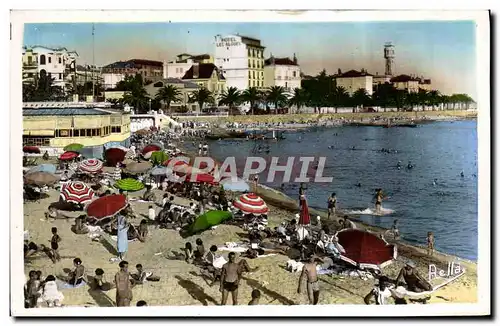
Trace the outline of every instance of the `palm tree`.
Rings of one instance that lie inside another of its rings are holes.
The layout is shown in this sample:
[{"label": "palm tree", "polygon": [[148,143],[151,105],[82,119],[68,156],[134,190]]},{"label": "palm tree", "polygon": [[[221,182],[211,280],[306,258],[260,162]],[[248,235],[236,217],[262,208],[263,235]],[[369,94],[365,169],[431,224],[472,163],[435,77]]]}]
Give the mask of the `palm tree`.
[{"label": "palm tree", "polygon": [[192,93],[189,99],[189,103],[198,103],[200,111],[201,112],[205,103],[213,103],[214,101],[214,97],[212,93],[207,89],[206,88],[202,88],[200,89],[192,92]]},{"label": "palm tree", "polygon": [[439,92],[435,90],[433,90],[428,93],[428,101],[431,106],[432,106],[432,110],[434,111],[435,106],[440,104],[441,102],[441,96]]},{"label": "palm tree", "polygon": [[299,88],[295,88],[294,91],[293,96],[290,98],[289,103],[290,105],[294,105],[296,106],[298,111],[300,111],[301,107],[306,103],[306,95],[305,90]]},{"label": "palm tree", "polygon": [[235,87],[230,87],[221,94],[219,102],[219,105],[228,105],[230,114],[231,114],[237,105],[239,105],[242,99],[242,95],[240,91]]},{"label": "palm tree", "polygon": [[266,95],[266,97],[267,101],[273,103],[275,108],[275,113],[277,114],[280,104],[286,103],[288,99],[284,87],[280,86],[272,86],[268,91]]},{"label": "palm tree", "polygon": [[395,89],[393,85],[389,83],[383,83],[385,84],[380,84],[375,87],[375,91],[372,96],[373,102],[374,100],[375,105],[380,106],[384,108],[384,112],[386,112],[387,106],[390,105],[391,101],[391,94],[393,94]]},{"label": "palm tree", "polygon": [[181,97],[181,92],[175,86],[171,85],[166,85],[160,89],[156,95],[156,100],[161,101],[166,104],[167,108],[167,111],[170,115],[170,106],[171,102],[176,102],[181,100],[180,95]]},{"label": "palm tree", "polygon": [[123,97],[123,103],[124,103],[128,104],[137,109],[137,111],[141,113],[143,112],[147,112],[150,99],[148,94],[146,90],[141,86],[142,87],[138,87],[126,92]]},{"label": "palm tree", "polygon": [[254,114],[254,110],[255,104],[261,100],[262,96],[262,95],[261,91],[254,87],[252,87],[247,89],[241,94],[243,100],[249,102],[250,104],[252,116]]},{"label": "palm tree", "polygon": [[339,107],[345,105],[347,105],[350,100],[350,97],[347,91],[343,87],[339,86],[333,89],[330,93],[328,97],[329,103],[331,105],[335,108],[335,113],[337,113],[338,106]]},{"label": "palm tree", "polygon": [[362,88],[355,91],[352,97],[352,102],[354,106],[365,106],[369,104],[371,99],[366,89]]}]

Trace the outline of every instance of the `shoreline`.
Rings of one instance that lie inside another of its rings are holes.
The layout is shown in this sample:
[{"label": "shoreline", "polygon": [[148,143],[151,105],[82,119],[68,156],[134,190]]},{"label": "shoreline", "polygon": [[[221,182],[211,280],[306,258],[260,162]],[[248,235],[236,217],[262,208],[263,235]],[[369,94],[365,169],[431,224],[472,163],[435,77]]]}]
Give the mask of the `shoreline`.
[{"label": "shoreline", "polygon": [[[251,183],[245,180],[250,185],[253,192],[260,196],[267,204],[286,211],[296,214],[299,210],[298,201],[295,200],[281,191],[264,185],[258,184],[256,190],[251,184]],[[368,224],[359,220],[359,215],[349,215],[349,218],[363,229],[378,233],[382,233],[388,230],[384,228]],[[435,257],[439,256],[446,261],[452,260],[456,260],[476,265],[477,267],[477,261],[464,258],[451,254],[435,250]],[[425,246],[408,243],[403,240],[399,240],[394,242],[398,247],[403,246],[413,251],[414,250],[418,251],[425,250]],[[312,221],[314,216],[320,216],[323,224],[327,221],[327,211],[309,207],[309,211]],[[182,143],[176,144],[183,153],[192,160],[192,159],[198,155],[192,151],[185,148]],[[216,165],[220,166],[221,162],[216,158],[209,155],[209,157],[213,159]],[[338,214],[343,215],[343,211],[341,209]],[[337,220],[341,216],[336,216]]]}]

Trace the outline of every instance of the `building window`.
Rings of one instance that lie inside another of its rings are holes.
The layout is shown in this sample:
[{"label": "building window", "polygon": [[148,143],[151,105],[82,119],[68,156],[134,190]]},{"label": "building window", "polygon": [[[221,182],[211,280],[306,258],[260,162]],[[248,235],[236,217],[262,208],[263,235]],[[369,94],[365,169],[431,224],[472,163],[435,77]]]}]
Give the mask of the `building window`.
[{"label": "building window", "polygon": [[251,49],[248,49],[248,55],[250,58],[251,54]]},{"label": "building window", "polygon": [[32,64],[32,56],[28,56],[28,64]]},{"label": "building window", "polygon": [[59,80],[63,79],[62,78],[62,73],[59,73]]},{"label": "building window", "polygon": [[114,133],[121,133],[121,126],[112,126],[111,128],[111,132]]},{"label": "building window", "polygon": [[296,71],[293,71],[293,77],[296,77]]},{"label": "building window", "polygon": [[62,58],[60,56],[58,59],[59,64],[63,63],[62,62]]},{"label": "building window", "polygon": [[56,137],[70,137],[70,130],[68,129],[56,129]]},{"label": "building window", "polygon": [[74,137],[79,137],[80,135],[80,130],[79,129],[75,129],[73,132]]},{"label": "building window", "polygon": [[91,137],[92,133],[92,130],[90,129],[85,129],[86,133],[85,132],[86,137]]},{"label": "building window", "polygon": [[46,63],[46,57],[45,55],[41,55],[40,58],[40,65],[45,65]]},{"label": "building window", "polygon": [[32,136],[31,137],[23,136],[23,146],[50,146],[50,140],[51,138],[44,137],[40,137]]},{"label": "building window", "polygon": [[48,63],[51,63],[51,57],[49,55],[48,59]]},{"label": "building window", "polygon": [[249,58],[248,63],[248,67],[251,67],[251,61]]}]

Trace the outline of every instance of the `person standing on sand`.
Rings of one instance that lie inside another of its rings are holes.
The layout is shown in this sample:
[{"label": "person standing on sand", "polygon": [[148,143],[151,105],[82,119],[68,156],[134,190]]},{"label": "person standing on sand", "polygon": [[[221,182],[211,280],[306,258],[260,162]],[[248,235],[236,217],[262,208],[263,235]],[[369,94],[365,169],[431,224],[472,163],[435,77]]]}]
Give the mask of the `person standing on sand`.
[{"label": "person standing on sand", "polygon": [[247,261],[243,259],[237,264],[235,261],[236,256],[234,252],[230,252],[228,256],[229,262],[223,265],[221,273],[220,291],[222,292],[222,300],[221,305],[226,305],[229,293],[231,292],[233,303],[233,305],[237,305],[238,288],[241,276],[245,272],[252,272],[258,269],[258,267],[253,269],[248,265]]},{"label": "person standing on sand", "polygon": [[310,305],[317,305],[319,298],[320,289],[319,288],[316,265],[316,260],[315,262],[316,256],[312,255],[307,263],[303,267],[302,272],[299,278],[299,281],[297,293],[301,294],[302,290],[302,282],[304,278],[306,278],[307,284],[307,291]]},{"label": "person standing on sand", "polygon": [[328,220],[332,214],[334,217],[336,213],[336,204],[337,202],[336,193],[332,193],[330,197],[328,199]]},{"label": "person standing on sand", "polygon": [[51,245],[53,261],[54,263],[61,260],[61,258],[58,251],[59,247],[59,242],[61,241],[61,237],[59,236],[57,232],[58,232],[57,227],[52,227],[51,232],[52,230],[52,237],[50,241]]},{"label": "person standing on sand", "polygon": [[427,235],[427,255],[433,256],[434,252],[434,241],[435,241],[433,233],[429,231]]},{"label": "person standing on sand", "polygon": [[115,277],[116,291],[116,303],[117,307],[130,306],[130,303],[133,297],[132,286],[130,280],[130,276],[128,270],[128,261],[122,261],[119,263],[120,271],[116,273]]},{"label": "person standing on sand", "polygon": [[129,225],[124,215],[119,215],[117,219],[117,246],[118,256],[119,260],[123,260],[125,255],[128,250],[128,235]]}]

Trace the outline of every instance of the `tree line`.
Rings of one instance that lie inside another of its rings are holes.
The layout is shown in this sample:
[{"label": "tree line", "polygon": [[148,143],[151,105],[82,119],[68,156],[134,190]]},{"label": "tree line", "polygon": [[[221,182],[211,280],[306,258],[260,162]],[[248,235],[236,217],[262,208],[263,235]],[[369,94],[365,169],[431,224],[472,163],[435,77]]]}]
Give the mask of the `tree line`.
[{"label": "tree line", "polygon": [[[200,110],[217,110],[218,106],[228,106],[230,114],[240,114],[238,107],[244,104],[250,105],[250,111],[246,114],[268,114],[272,112],[278,114],[288,112],[293,107],[295,112],[300,112],[305,107],[312,107],[317,113],[321,107],[330,107],[335,109],[348,107],[353,108],[362,108],[379,107],[384,109],[395,108],[399,111],[412,111],[421,106],[431,107],[433,109],[468,109],[474,101],[468,94],[443,95],[436,90],[429,90],[419,89],[418,92],[409,93],[405,90],[398,89],[389,83],[374,85],[373,94],[369,95],[365,89],[359,89],[351,95],[343,88],[336,85],[334,76],[328,76],[324,70],[316,76],[302,80],[301,87],[289,92],[282,86],[273,86],[265,90],[252,87],[242,91],[234,87],[229,87],[218,96],[204,87],[190,93],[188,103],[198,103]],[[164,106],[171,113],[171,104],[182,101],[182,92],[173,85],[167,85],[159,89],[155,97],[150,97],[144,86],[152,82],[143,80],[141,74],[133,76],[128,76],[117,84],[114,90],[124,92],[123,98],[108,101],[117,105],[127,104],[135,108],[138,113],[144,113],[150,109],[157,110]],[[57,100],[65,97],[63,92],[52,85],[52,80],[47,76],[41,76],[32,84],[23,84],[23,101],[32,101]],[[93,88],[97,95],[103,91],[100,85],[93,86],[91,81],[83,85],[78,85],[76,90],[68,90],[78,94],[92,94]],[[188,112],[186,107],[175,108],[177,112]]]}]

